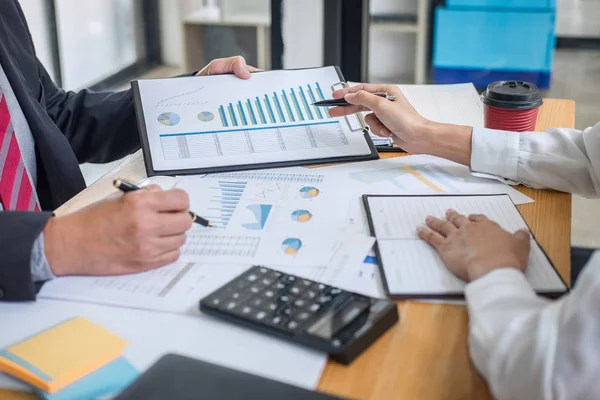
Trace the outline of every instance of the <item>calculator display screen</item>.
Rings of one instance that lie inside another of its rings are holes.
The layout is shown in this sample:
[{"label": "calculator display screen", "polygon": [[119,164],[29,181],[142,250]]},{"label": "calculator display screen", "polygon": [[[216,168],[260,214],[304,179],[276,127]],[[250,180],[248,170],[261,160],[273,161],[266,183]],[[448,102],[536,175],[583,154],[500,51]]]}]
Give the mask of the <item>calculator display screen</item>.
[{"label": "calculator display screen", "polygon": [[361,301],[355,301],[349,303],[344,307],[340,309],[329,311],[324,315],[315,323],[307,329],[307,332],[323,339],[328,340],[333,339],[335,335],[352,322],[366,310],[369,306],[369,302]]}]

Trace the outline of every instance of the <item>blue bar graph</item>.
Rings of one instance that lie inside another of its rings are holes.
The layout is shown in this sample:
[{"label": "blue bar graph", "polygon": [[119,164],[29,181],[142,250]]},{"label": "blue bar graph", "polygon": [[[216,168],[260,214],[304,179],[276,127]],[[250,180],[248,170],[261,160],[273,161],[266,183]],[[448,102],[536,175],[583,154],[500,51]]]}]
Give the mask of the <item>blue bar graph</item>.
[{"label": "blue bar graph", "polygon": [[253,125],[257,125],[257,121],[254,112],[250,99],[248,99],[247,102],[247,108]]},{"label": "blue bar graph", "polygon": [[227,119],[223,105],[222,104],[219,108],[219,113],[221,118],[222,124],[224,127],[228,127],[229,126],[227,120]]},{"label": "blue bar graph", "polygon": [[256,105],[259,111],[259,113],[262,123],[264,124],[268,123],[266,121],[265,114],[261,105],[261,103],[258,97],[256,97]]},{"label": "blue bar graph", "polygon": [[243,109],[241,101],[238,101],[238,111],[240,115],[243,125],[248,125],[248,123]]},{"label": "blue bar graph", "polygon": [[247,182],[243,181],[218,181],[218,186],[209,188],[214,194],[211,198],[210,203],[215,206],[207,208],[209,215],[204,216],[216,227],[221,228],[226,228],[242,196],[247,185]]},{"label": "blue bar graph", "polygon": [[286,94],[284,90],[282,90],[282,98],[283,100],[290,119],[293,122],[295,122],[295,118],[291,108],[290,105],[289,101]]},{"label": "blue bar graph", "polygon": [[271,118],[271,123],[276,123],[276,119],[270,101],[268,97],[269,96],[265,94],[264,99],[269,112],[270,120]]},{"label": "blue bar graph", "polygon": [[313,84],[300,85],[296,88],[283,89],[252,98],[238,99],[230,103],[219,106],[218,110],[223,127],[236,126],[246,126],[289,123],[298,123],[304,121],[314,121],[332,118],[326,108],[316,107],[311,104],[326,98],[318,81]]},{"label": "blue bar graph", "polygon": [[236,118],[232,103],[229,103],[228,109],[229,109],[230,116],[233,124],[233,126],[238,126],[237,118]]},{"label": "blue bar graph", "polygon": [[280,118],[282,122],[286,122],[285,115],[284,117],[283,111],[276,92],[273,92],[273,98],[275,103],[277,107],[276,107],[278,111]]},{"label": "blue bar graph", "polygon": [[[316,103],[317,101],[317,100],[313,92],[311,85],[307,85],[310,98],[310,99],[312,103]],[[320,107],[314,107],[316,112],[319,119],[323,119],[323,116],[321,112]]]},{"label": "blue bar graph", "polygon": [[299,91],[307,113],[309,118],[312,120],[314,120],[314,118],[311,110],[305,95],[303,90],[301,86],[299,87]]},{"label": "blue bar graph", "polygon": [[292,97],[296,110],[296,111],[300,117],[300,120],[303,121],[305,120],[304,116],[302,112],[297,98],[295,92],[293,88],[291,88],[291,93]]}]

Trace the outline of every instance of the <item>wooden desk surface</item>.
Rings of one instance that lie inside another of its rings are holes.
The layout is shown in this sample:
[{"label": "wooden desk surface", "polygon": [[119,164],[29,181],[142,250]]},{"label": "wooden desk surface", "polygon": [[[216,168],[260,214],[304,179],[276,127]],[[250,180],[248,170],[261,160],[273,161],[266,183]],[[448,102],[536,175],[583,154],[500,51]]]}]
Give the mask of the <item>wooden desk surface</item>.
[{"label": "wooden desk surface", "polygon": [[[484,399],[491,398],[486,382],[479,376],[469,359],[467,343],[468,329],[468,317],[465,307],[461,306],[400,301],[397,306],[402,320],[348,367],[329,362],[322,374],[318,390],[354,399]],[[540,243],[554,263],[565,281],[570,282],[571,195],[554,191],[536,190],[520,186],[516,188],[533,199],[535,203],[517,206]],[[146,176],[140,152],[138,152],[89,188],[68,202],[55,212],[60,215],[75,211],[113,192],[111,181],[116,175],[137,182]],[[541,109],[536,130],[543,131],[552,127],[574,127],[575,103],[569,100],[547,99]],[[382,158],[402,156],[394,153],[382,153]],[[9,395],[0,389],[0,395]]]}]

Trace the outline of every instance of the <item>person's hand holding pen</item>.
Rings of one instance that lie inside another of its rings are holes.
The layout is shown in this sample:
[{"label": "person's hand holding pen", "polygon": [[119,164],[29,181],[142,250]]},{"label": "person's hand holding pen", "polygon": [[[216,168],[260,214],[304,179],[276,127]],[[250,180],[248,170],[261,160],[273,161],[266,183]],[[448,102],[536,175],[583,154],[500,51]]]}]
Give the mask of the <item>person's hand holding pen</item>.
[{"label": "person's hand holding pen", "polygon": [[[339,117],[365,111],[372,111],[365,117],[365,121],[370,127],[372,132],[376,135],[384,137],[391,137],[398,146],[409,152],[417,154],[431,154],[452,160],[466,165],[470,165],[471,141],[472,127],[467,127],[435,123],[424,118],[415,110],[396,85],[362,84],[352,87],[338,90],[333,93],[334,99],[344,99],[352,105],[330,108],[330,116]],[[383,97],[377,96],[373,93],[385,93],[395,97],[394,101],[390,101]]]},{"label": "person's hand holding pen", "polygon": [[148,186],[143,190],[138,190],[105,199],[74,213],[50,219],[44,230],[44,236],[46,255],[51,269],[55,275],[117,275],[145,271],[172,263],[179,258],[181,246],[185,243],[187,230],[193,225],[189,213],[189,199],[187,193],[179,189],[164,191],[157,186]]}]

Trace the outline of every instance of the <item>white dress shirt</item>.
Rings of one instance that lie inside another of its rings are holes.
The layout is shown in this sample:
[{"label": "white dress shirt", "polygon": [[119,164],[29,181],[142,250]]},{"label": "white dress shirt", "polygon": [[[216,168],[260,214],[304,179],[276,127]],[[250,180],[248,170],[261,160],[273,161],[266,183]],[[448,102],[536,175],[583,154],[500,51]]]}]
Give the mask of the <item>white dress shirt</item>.
[{"label": "white dress shirt", "polygon": [[[467,285],[466,296],[470,317],[470,354],[477,368],[487,379],[494,395],[500,399],[600,399],[600,252],[596,252],[582,273],[571,293],[556,301],[548,301],[537,296],[521,273],[513,268],[499,269]],[[538,188],[552,188],[591,197],[600,197],[600,123],[582,132],[570,129],[552,129],[546,132],[530,133],[519,133],[478,129],[473,130],[471,167],[474,172],[525,184]]]}]

